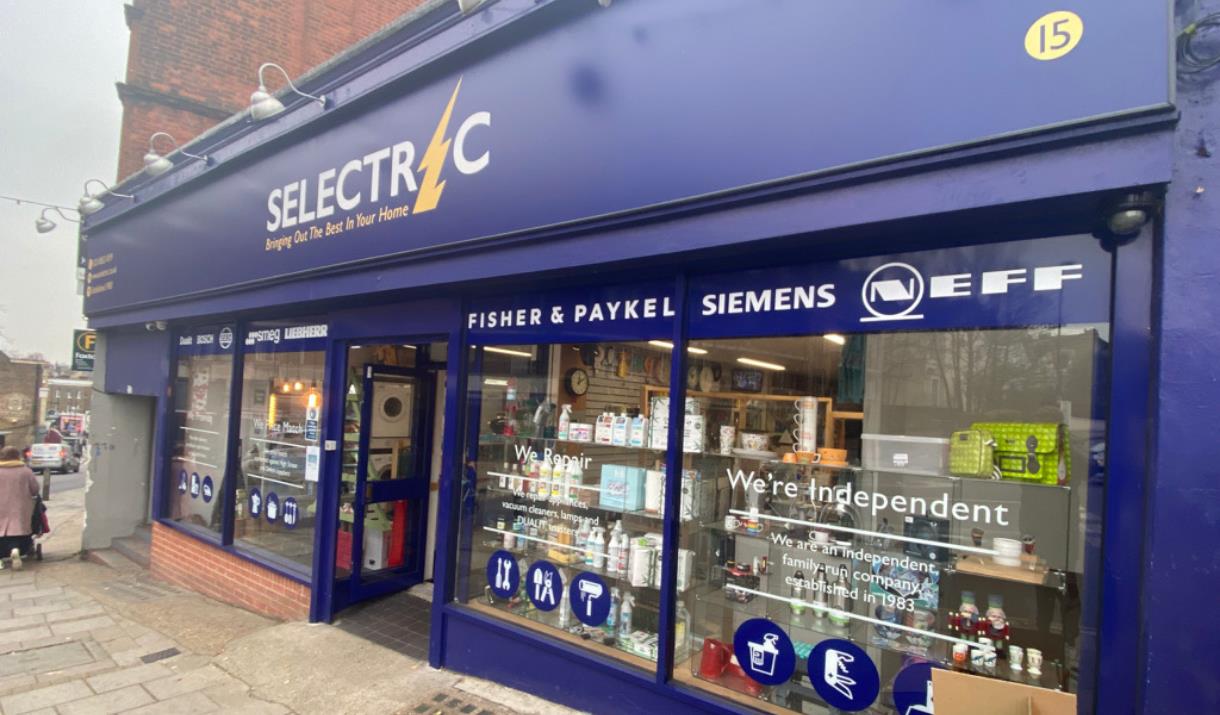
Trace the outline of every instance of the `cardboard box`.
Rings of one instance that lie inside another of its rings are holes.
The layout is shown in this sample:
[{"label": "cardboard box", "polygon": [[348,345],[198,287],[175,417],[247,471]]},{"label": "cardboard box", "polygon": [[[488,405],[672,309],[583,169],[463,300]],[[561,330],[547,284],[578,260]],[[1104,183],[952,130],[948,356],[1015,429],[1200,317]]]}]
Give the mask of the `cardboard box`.
[{"label": "cardboard box", "polygon": [[644,506],[645,478],[646,471],[642,468],[607,464],[601,466],[599,502],[601,507],[626,511],[635,511],[642,510]]},{"label": "cardboard box", "polygon": [[1073,715],[1077,712],[1075,695],[1019,683],[983,677],[942,669],[932,669],[933,689],[936,715],[977,715],[982,712],[991,715]]}]

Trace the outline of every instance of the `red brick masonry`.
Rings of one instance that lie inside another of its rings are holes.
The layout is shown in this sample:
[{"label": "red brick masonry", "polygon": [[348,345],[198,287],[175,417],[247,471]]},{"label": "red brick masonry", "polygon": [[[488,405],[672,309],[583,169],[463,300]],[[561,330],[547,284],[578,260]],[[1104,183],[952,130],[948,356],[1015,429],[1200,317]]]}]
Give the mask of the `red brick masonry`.
[{"label": "red brick masonry", "polygon": [[238,606],[262,615],[285,620],[308,620],[311,592],[309,587],[280,575],[159,523],[153,523],[150,564],[152,574],[156,577],[223,602]]}]

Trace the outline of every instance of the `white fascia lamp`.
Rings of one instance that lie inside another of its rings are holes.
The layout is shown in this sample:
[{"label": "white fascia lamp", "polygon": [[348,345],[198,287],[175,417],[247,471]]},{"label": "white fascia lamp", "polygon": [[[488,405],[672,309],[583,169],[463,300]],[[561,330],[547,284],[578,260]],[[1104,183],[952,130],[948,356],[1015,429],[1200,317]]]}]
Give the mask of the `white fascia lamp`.
[{"label": "white fascia lamp", "polygon": [[38,233],[43,234],[48,233],[57,227],[56,222],[47,216],[47,212],[54,211],[64,219],[71,222],[80,223],[79,219],[74,219],[66,214],[58,207],[47,207],[42,210],[39,217],[35,222],[35,228]]},{"label": "white fascia lamp", "polygon": [[468,14],[472,12],[485,2],[485,0],[457,0],[460,12],[464,14]]},{"label": "white fascia lamp", "polygon": [[[130,194],[125,194],[114,192],[103,181],[96,179],[88,179],[84,185],[84,193],[81,198],[78,205],[78,211],[84,216],[92,214],[98,211],[104,207],[103,202],[99,199],[102,195],[109,194],[113,196],[135,200],[135,196]],[[89,187],[93,182],[102,185],[102,190],[97,193],[91,193]]]},{"label": "white fascia lamp", "polygon": [[191,158],[202,160],[206,166],[209,162],[208,156],[191,154],[179,148],[176,139],[166,132],[159,131],[150,136],[148,152],[143,157],[145,171],[152,176],[157,176],[166,172],[174,166],[173,162],[165,156],[157,152],[155,146],[155,140],[159,137],[164,136],[172,142],[175,150],[184,156]]},{"label": "white fascia lamp", "polygon": [[279,70],[285,78],[288,86],[294,93],[318,102],[324,110],[327,106],[327,101],[325,97],[312,95],[299,90],[293,83],[287,72],[277,64],[269,62],[263,64],[259,67],[258,74],[259,87],[250,95],[250,111],[252,119],[259,121],[274,116],[284,110],[284,105],[268,91],[265,85],[263,74],[267,68],[272,67]]}]

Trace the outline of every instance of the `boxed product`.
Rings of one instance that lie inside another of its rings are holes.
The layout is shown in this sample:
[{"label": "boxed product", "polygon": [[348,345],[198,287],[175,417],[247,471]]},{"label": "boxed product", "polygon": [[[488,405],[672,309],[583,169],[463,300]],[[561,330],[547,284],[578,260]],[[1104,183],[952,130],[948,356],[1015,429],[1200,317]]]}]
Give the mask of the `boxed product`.
[{"label": "boxed product", "polygon": [[930,475],[940,475],[948,473],[949,440],[943,438],[863,433],[861,437],[862,445],[862,466],[869,470],[892,471]]},{"label": "boxed product", "polygon": [[704,451],[705,423],[705,415],[687,414],[685,416],[684,431],[683,452],[688,453],[698,453]]},{"label": "boxed product", "polygon": [[[678,591],[683,591],[687,589],[693,572],[694,560],[694,551],[687,549],[679,548],[677,558],[677,573],[676,586]],[[657,588],[661,588],[661,568],[656,568],[653,580],[653,587]],[[659,552],[657,556],[658,564],[660,557]]]},{"label": "boxed product", "polygon": [[569,428],[568,437],[569,441],[578,442],[593,442],[593,425],[586,423],[570,423]]},{"label": "boxed product", "polygon": [[601,466],[599,503],[601,507],[626,511],[638,511],[644,508],[646,472],[643,468],[608,464]]}]

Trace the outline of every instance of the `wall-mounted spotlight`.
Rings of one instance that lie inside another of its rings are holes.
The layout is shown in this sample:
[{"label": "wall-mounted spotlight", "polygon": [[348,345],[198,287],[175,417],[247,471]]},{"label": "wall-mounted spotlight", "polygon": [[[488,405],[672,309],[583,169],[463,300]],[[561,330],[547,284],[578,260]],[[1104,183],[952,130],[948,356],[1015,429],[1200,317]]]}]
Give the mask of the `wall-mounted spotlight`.
[{"label": "wall-mounted spotlight", "polygon": [[[79,202],[79,211],[83,216],[92,214],[103,208],[104,205],[100,198],[103,194],[109,194],[113,196],[135,200],[135,196],[130,194],[125,194],[114,192],[103,181],[96,179],[88,179],[84,185],[84,193]],[[96,182],[102,186],[102,191],[95,194],[89,191],[90,184]]]},{"label": "wall-mounted spotlight", "polygon": [[150,176],[156,176],[164,173],[173,167],[173,163],[165,156],[157,152],[155,146],[156,137],[164,136],[173,142],[174,149],[184,156],[204,161],[205,165],[210,162],[206,155],[199,155],[191,154],[179,148],[176,139],[166,132],[159,131],[149,137],[149,148],[143,159],[145,170]]},{"label": "wall-mounted spotlight", "polygon": [[312,95],[299,90],[293,83],[287,72],[278,64],[267,62],[260,66],[258,72],[259,87],[250,95],[250,110],[253,120],[263,120],[284,111],[284,105],[266,89],[263,74],[267,68],[272,67],[279,70],[286,79],[288,87],[295,93],[315,101],[324,109],[328,106],[326,97]]},{"label": "wall-mounted spotlight", "polygon": [[486,0],[457,0],[460,11],[464,14],[468,14],[478,8]]},{"label": "wall-mounted spotlight", "polygon": [[80,221],[66,214],[59,207],[49,207],[43,209],[39,217],[35,222],[36,231],[41,234],[47,233],[55,229],[57,225],[55,221],[47,216],[48,211],[54,211],[60,215],[63,219],[76,223],[80,223]]}]

